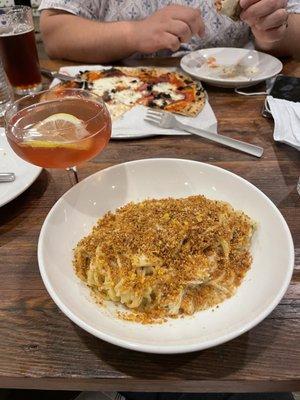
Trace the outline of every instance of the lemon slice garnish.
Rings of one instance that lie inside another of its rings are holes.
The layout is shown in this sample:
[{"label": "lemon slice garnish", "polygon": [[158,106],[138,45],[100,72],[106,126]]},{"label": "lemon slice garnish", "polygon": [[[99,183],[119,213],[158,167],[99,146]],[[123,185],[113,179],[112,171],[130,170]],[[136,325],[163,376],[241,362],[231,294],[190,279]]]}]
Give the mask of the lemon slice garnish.
[{"label": "lemon slice garnish", "polygon": [[75,116],[71,114],[63,113],[57,113],[48,117],[34,126],[37,127],[37,125],[43,124],[54,121],[57,125],[58,122],[59,124],[64,121],[69,122],[75,125],[79,125],[82,124],[82,121]]},{"label": "lemon slice garnish", "polygon": [[83,142],[75,142],[71,143],[55,141],[39,140],[24,140],[20,145],[24,147],[41,148],[50,148],[48,149],[55,148],[65,148],[83,150],[88,148],[90,144]]},{"label": "lemon slice garnish", "polygon": [[89,140],[82,140],[88,137],[89,135],[83,123],[83,121],[71,114],[62,113],[58,113],[50,116],[33,126],[33,128],[39,135],[36,139],[32,138],[26,139],[22,142],[21,146],[28,146],[36,148],[68,148],[82,150],[87,149],[90,145]]}]

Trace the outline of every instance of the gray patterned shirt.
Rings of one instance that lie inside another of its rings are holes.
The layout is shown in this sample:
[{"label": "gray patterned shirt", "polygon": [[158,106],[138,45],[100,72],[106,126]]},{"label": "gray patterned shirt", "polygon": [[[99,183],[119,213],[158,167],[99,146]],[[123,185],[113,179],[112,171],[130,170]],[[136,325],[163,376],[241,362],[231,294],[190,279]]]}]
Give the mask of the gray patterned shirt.
[{"label": "gray patterned shirt", "polygon": [[[205,22],[205,35],[201,37],[192,37],[188,44],[182,44],[180,50],[181,54],[187,51],[210,47],[242,47],[251,41],[251,37],[250,30],[247,24],[241,21],[235,22],[228,18],[217,13],[214,7],[214,0],[42,0],[40,10],[47,9],[60,9],[85,18],[104,21],[140,20],[152,14],[157,10],[171,4],[178,4],[200,9],[203,18]],[[288,0],[288,4],[287,8],[290,13],[300,13],[300,0]],[[169,51],[155,53],[155,55],[170,55]]]}]

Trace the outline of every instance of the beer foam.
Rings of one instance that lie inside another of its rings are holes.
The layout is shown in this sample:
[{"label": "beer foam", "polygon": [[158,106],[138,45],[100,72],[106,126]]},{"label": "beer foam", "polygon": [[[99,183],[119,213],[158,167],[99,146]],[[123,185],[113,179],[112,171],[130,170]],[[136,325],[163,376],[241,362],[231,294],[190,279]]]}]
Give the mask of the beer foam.
[{"label": "beer foam", "polygon": [[23,34],[33,31],[33,27],[30,26],[26,24],[20,24],[16,26],[7,26],[1,25],[0,28],[0,36],[14,36]]}]

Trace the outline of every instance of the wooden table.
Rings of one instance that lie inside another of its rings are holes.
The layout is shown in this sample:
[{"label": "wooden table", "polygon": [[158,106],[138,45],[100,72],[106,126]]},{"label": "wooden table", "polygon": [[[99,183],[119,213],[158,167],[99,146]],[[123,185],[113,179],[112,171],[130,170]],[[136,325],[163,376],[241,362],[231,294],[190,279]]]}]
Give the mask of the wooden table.
[{"label": "wooden table", "polygon": [[[103,154],[79,168],[80,179],[109,166],[131,160],[153,157],[175,157],[201,161],[225,168],[250,181],[265,193],[277,205],[287,221],[292,233],[296,250],[295,272],[289,289],[281,302],[269,317],[249,332],[223,345],[200,352],[183,355],[149,355],[126,350],[101,341],[79,328],[60,312],[49,296],[45,289],[39,273],[36,253],[39,232],[45,217],[55,202],[70,186],[67,175],[64,171],[44,170],[34,184],[23,194],[0,210],[0,317],[0,387],[53,389],[202,392],[289,391],[300,391],[300,365],[299,336],[300,320],[299,306],[300,292],[300,198],[295,189],[300,171],[299,152],[288,146],[273,142],[273,122],[261,117],[264,96],[246,98],[235,94],[231,91],[207,87],[211,104],[218,119],[220,132],[264,147],[265,153],[261,160],[222,147],[194,137],[163,137],[126,141],[111,141]],[[300,63],[286,60],[284,70],[286,74],[300,76]],[[54,69],[69,63],[41,59],[42,66]],[[175,65],[178,60],[159,60],[156,65]]]}]

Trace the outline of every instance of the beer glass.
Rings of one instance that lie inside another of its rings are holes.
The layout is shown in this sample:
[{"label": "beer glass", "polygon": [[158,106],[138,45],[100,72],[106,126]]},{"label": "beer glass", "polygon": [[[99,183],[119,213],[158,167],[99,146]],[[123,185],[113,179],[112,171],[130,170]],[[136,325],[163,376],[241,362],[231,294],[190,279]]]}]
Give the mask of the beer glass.
[{"label": "beer glass", "polygon": [[37,92],[42,89],[41,77],[35,40],[34,29],[31,8],[27,6],[12,6],[14,7],[0,8],[0,55],[8,78],[16,94],[23,95]]}]

